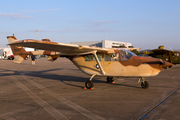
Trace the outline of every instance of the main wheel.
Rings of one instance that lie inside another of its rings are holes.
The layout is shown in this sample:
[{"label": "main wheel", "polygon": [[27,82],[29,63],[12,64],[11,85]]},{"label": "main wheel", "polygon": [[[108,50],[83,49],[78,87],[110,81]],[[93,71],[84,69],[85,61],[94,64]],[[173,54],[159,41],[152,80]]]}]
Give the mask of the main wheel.
[{"label": "main wheel", "polygon": [[149,87],[149,83],[146,81],[145,81],[141,83],[141,87],[144,89],[147,89]]},{"label": "main wheel", "polygon": [[113,83],[114,81],[114,77],[107,77],[107,83]]},{"label": "main wheel", "polygon": [[95,87],[94,86],[93,82],[89,80],[87,82],[86,80],[85,87],[88,89]]}]

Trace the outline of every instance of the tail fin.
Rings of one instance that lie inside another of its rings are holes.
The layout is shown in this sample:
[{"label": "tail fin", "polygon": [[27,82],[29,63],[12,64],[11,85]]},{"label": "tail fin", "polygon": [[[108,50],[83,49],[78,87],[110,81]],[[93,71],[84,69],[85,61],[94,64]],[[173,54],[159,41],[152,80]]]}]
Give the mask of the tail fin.
[{"label": "tail fin", "polygon": [[[15,45],[10,45],[12,51],[14,56],[14,62],[19,63],[21,63],[27,56],[25,49],[23,47],[13,46]],[[7,36],[8,42],[11,43],[18,41],[14,35],[13,33],[13,36]]]}]

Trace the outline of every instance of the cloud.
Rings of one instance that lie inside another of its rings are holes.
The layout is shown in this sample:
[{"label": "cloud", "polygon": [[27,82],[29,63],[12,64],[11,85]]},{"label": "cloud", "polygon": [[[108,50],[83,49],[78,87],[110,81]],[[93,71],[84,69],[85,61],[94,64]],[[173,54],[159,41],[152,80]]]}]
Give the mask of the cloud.
[{"label": "cloud", "polygon": [[116,23],[118,21],[90,21],[90,23],[100,24],[111,23]]},{"label": "cloud", "polygon": [[6,33],[10,33],[12,32],[0,31],[0,34]]},{"label": "cloud", "polygon": [[22,15],[24,14],[16,13],[0,13],[0,17],[11,18],[20,18],[27,19],[31,19],[33,17]]},{"label": "cloud", "polygon": [[[74,32],[71,30],[38,30],[38,32]],[[35,30],[30,30],[27,32],[35,32]]]},{"label": "cloud", "polygon": [[30,13],[35,12],[41,12],[54,11],[58,11],[60,9],[56,8],[53,8],[55,9],[46,9],[34,10],[21,10],[22,12],[26,12]]}]

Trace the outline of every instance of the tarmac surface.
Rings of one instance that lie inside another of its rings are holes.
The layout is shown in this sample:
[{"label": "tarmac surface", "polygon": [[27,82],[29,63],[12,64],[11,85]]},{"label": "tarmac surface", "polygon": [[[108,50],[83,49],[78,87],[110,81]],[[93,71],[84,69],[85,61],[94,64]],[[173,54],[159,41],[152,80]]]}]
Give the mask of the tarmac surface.
[{"label": "tarmac surface", "polygon": [[90,77],[79,70],[75,65],[65,58],[61,58],[54,62],[49,62],[44,58],[42,59],[36,60],[36,65],[31,65],[31,60],[24,60],[21,64],[17,64],[9,60],[0,60],[0,120],[62,120],[66,119],[73,120],[87,120],[91,119],[98,120],[140,120],[138,119],[147,120],[179,120],[180,118],[180,65],[175,65],[169,69],[163,69],[161,73],[158,76],[147,78],[150,85],[148,89],[142,89],[138,82],[138,78],[116,78],[114,84],[106,84],[106,77],[97,77],[93,78],[95,88],[94,90],[84,89],[85,83]]}]

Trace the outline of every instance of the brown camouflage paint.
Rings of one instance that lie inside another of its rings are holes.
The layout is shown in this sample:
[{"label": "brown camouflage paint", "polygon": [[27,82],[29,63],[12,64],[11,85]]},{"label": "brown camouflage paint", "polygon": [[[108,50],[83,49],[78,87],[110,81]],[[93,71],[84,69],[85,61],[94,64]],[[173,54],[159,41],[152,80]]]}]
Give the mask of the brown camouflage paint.
[{"label": "brown camouflage paint", "polygon": [[[128,60],[124,61],[121,61],[121,59],[118,60],[120,61],[104,61],[104,59],[103,59],[100,62],[105,73],[105,75],[102,74],[101,70],[96,68],[97,61],[85,61],[85,59],[84,55],[79,56],[77,55],[68,55],[67,53],[68,58],[81,70],[86,73],[90,75],[96,74],[99,76],[113,76],[132,77],[145,77],[154,76],[158,74],[161,70],[164,67],[168,66],[172,66],[173,64],[164,61],[164,64],[160,64],[163,62],[158,59],[149,57],[145,57],[133,56]],[[60,55],[62,53],[58,52],[48,51],[43,50],[39,51],[35,51],[27,52],[20,47],[16,47],[12,45],[11,46],[12,50],[15,55],[22,55],[20,56],[29,55],[47,55],[51,57],[47,58],[51,60],[56,60]],[[33,42],[51,44],[59,44],[55,42],[50,42],[50,40],[39,41],[35,40],[22,40],[17,42]],[[103,54],[103,57],[104,58],[104,54],[111,53],[118,53],[120,58],[121,58],[120,55],[120,50],[114,49],[109,49],[109,51],[103,52],[100,53]],[[6,38],[13,38],[17,40],[14,36],[10,36]],[[83,49],[83,46],[80,46],[79,49]]]}]

